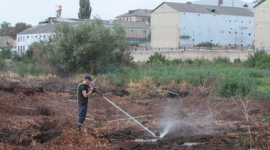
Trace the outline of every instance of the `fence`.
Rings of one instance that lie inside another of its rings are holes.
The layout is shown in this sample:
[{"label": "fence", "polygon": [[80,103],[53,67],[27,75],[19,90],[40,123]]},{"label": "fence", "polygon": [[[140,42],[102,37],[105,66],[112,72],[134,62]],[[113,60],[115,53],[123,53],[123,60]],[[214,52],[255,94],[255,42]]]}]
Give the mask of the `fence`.
[{"label": "fence", "polygon": [[[217,47],[210,49],[205,49],[201,47],[193,47],[189,49],[190,48],[177,49],[161,48],[157,49],[144,47],[133,47],[132,49],[126,50],[134,57],[134,61],[140,62],[144,62],[147,61],[150,56],[156,53],[159,53],[165,56],[167,60],[168,59],[171,60],[176,59],[180,59],[184,60],[189,59],[203,58],[205,59],[212,60],[217,57],[226,57],[233,61],[236,59],[246,60],[249,56],[254,54],[255,50],[249,47],[242,48],[240,49],[232,47],[228,47],[224,48],[221,47],[217,48]],[[268,51],[266,52],[270,52],[270,51]]]}]

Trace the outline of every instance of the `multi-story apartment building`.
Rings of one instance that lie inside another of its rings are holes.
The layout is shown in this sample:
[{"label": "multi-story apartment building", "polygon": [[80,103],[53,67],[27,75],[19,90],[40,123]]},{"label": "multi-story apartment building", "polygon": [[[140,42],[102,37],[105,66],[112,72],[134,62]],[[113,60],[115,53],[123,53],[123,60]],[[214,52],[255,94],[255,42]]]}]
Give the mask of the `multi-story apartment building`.
[{"label": "multi-story apartment building", "polygon": [[268,0],[263,0],[255,6],[254,16],[255,24],[255,48],[259,50],[270,50],[270,12],[270,1]]},{"label": "multi-story apartment building", "polygon": [[253,12],[248,9],[244,8],[227,7],[221,6],[206,5],[202,5],[187,3],[174,3],[164,2],[151,12],[151,18],[151,43],[152,47],[157,48],[167,47],[168,48],[178,48],[184,46],[195,46],[201,43],[206,42],[210,42],[222,46],[252,46],[254,43],[254,16]]}]

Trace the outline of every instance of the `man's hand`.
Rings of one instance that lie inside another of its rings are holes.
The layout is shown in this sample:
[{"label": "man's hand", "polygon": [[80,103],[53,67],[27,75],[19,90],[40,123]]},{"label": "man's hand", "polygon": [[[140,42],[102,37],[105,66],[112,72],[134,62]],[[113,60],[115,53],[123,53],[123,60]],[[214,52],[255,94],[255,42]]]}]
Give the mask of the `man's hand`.
[{"label": "man's hand", "polygon": [[90,87],[89,92],[90,93],[92,94],[94,90],[94,88],[92,87]]},{"label": "man's hand", "polygon": [[90,96],[93,92],[94,88],[92,87],[90,87],[89,90],[88,94],[85,90],[83,91],[82,92],[83,96],[86,98]]}]

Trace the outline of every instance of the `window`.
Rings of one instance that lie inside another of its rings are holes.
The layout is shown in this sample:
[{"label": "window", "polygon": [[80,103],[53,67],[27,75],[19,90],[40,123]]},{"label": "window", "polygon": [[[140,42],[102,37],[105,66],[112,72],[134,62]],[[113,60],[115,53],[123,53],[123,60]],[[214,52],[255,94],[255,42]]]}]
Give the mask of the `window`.
[{"label": "window", "polygon": [[249,33],[249,36],[251,36],[251,33]]},{"label": "window", "polygon": [[224,31],[221,32],[224,33]]},{"label": "window", "polygon": [[231,31],[229,31],[229,34],[231,34]]},{"label": "window", "polygon": [[237,34],[237,32],[234,33]]},{"label": "window", "polygon": [[231,22],[231,20],[228,21]]},{"label": "window", "polygon": [[197,15],[200,16],[200,14]]},{"label": "window", "polygon": [[27,40],[29,37],[30,36],[27,36]]}]

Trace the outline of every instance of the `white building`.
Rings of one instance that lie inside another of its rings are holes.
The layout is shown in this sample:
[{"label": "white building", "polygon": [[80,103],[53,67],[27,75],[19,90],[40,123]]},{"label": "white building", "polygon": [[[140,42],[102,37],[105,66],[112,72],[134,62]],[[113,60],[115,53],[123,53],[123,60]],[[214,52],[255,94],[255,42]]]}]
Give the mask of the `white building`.
[{"label": "white building", "polygon": [[209,42],[223,46],[252,46],[254,43],[254,21],[253,12],[248,9],[244,8],[238,8],[218,6],[193,4],[175,3],[164,2],[152,11],[151,18],[152,18],[151,33],[152,37],[151,42],[152,47],[157,48],[178,48],[184,46],[195,46],[201,43],[205,42]]},{"label": "white building", "polygon": [[42,40],[48,40],[51,35],[53,34],[54,26],[56,24],[40,24],[38,25],[21,32],[17,34],[17,52],[20,53],[25,53],[29,48],[29,46],[35,42],[38,42]]}]

